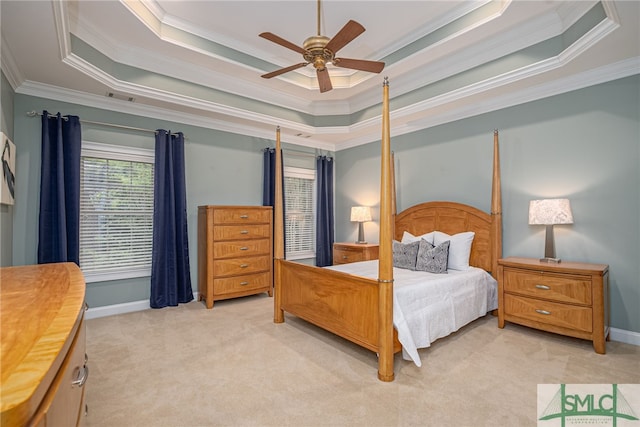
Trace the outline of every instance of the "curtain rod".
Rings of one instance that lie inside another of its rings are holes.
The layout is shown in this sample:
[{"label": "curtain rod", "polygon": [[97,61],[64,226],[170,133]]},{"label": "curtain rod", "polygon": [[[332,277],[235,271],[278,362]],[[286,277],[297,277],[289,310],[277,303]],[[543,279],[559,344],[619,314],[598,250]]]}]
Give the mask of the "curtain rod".
[{"label": "curtain rod", "polygon": [[[144,132],[150,132],[155,134],[158,132],[155,130],[147,129],[115,124],[110,123],[100,122],[85,120],[80,120],[81,123],[91,124],[111,127]],[[43,114],[35,111],[26,112],[29,117],[40,116]],[[49,114],[49,117],[55,117],[55,115]],[[68,120],[67,119],[63,117],[64,120]]]},{"label": "curtain rod", "polygon": [[[312,153],[303,151],[288,149],[282,149],[283,153],[293,156],[305,157],[309,157],[316,158],[316,157],[321,154],[318,154],[318,150],[316,148],[316,153]],[[261,149],[262,152],[265,149]]]},{"label": "curtain rod", "polygon": [[287,154],[292,156],[305,157],[309,157],[316,158],[317,154],[299,151],[287,149],[284,149],[283,152]]}]

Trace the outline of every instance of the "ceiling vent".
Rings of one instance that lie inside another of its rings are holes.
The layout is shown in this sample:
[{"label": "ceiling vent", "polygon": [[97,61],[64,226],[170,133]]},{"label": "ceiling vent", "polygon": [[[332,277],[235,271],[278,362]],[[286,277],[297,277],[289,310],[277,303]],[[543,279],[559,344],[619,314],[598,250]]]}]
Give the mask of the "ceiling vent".
[{"label": "ceiling vent", "polygon": [[115,93],[113,92],[107,92],[106,96],[110,98],[112,98],[124,101],[130,102],[134,102],[136,98],[127,95]]}]

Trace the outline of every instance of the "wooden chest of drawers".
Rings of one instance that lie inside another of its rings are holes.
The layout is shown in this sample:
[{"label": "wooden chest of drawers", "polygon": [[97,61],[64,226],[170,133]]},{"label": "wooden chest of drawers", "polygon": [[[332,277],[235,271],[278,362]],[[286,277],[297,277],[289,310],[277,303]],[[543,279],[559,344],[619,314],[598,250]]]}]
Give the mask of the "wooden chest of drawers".
[{"label": "wooden chest of drawers", "polygon": [[367,244],[345,243],[334,243],[333,250],[333,263],[334,265],[378,259],[379,248],[379,244]]},{"label": "wooden chest of drawers", "polygon": [[543,263],[536,259],[522,258],[506,258],[498,261],[499,304],[498,315],[500,328],[504,327],[506,321],[564,335],[591,340],[596,352],[602,354],[606,352],[605,344],[609,331],[608,292],[608,265],[567,262],[557,264]]},{"label": "wooden chest of drawers", "polygon": [[272,296],[272,208],[260,206],[198,206],[198,278],[199,300],[205,300],[207,308],[213,308],[214,301],[265,292]]}]

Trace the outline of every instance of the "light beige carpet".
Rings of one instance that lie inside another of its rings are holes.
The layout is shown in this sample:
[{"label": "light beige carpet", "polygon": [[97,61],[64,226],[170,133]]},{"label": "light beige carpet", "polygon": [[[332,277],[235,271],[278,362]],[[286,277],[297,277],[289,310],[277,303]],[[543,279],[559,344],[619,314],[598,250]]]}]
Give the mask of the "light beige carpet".
[{"label": "light beige carpet", "polygon": [[535,426],[537,417],[537,383],[640,383],[640,347],[616,342],[607,342],[607,355],[596,355],[590,342],[546,333],[510,324],[503,329],[497,328],[497,318],[489,315],[420,351],[423,366],[419,368],[396,354],[394,383],[378,381],[376,355],[286,314],[285,324],[273,324],[273,299],[263,295],[216,302],[211,311],[198,301],[176,307],[87,320],[87,348],[90,371],[86,394],[89,411],[86,420],[88,426],[404,426]]}]

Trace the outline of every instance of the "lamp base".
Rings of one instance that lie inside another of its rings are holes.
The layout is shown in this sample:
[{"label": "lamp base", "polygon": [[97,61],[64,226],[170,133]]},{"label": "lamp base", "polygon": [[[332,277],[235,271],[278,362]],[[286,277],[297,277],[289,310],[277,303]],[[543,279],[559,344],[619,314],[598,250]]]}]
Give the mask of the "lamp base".
[{"label": "lamp base", "polygon": [[363,222],[359,222],[358,235],[358,240],[354,243],[359,244],[364,244],[368,243],[364,240],[364,235]]},{"label": "lamp base", "polygon": [[540,262],[547,263],[561,263],[561,259],[559,258],[545,257],[540,259]]}]

